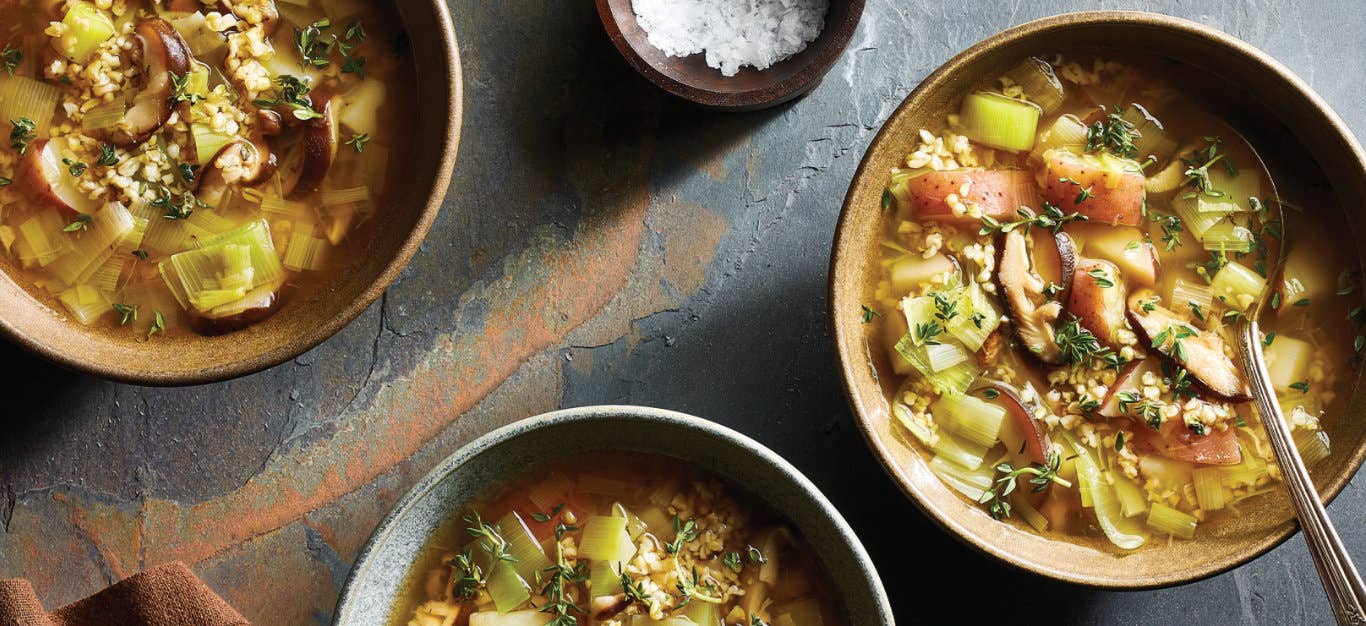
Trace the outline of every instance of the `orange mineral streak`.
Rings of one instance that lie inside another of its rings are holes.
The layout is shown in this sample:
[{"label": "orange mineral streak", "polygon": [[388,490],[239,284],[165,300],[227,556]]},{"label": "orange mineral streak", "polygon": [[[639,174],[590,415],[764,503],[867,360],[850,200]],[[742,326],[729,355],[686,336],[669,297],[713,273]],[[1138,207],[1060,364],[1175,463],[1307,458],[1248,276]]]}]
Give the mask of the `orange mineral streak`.
[{"label": "orange mineral streak", "polygon": [[[650,204],[648,175],[653,143],[648,127],[626,143],[604,140],[601,127],[566,131],[579,157],[568,154],[570,178],[576,183],[586,213],[572,241],[558,240],[505,261],[507,275],[484,288],[489,308],[482,335],[442,337],[409,376],[376,389],[371,404],[342,419],[342,429],[331,440],[313,443],[300,450],[284,450],[261,472],[236,491],[206,501],[188,504],[156,499],[145,503],[146,562],[177,560],[199,562],[236,545],[284,526],[362,486],[404,461],[512,375],[523,361],[560,343],[568,333],[600,312],[629,281],[644,241],[646,212]],[[582,159],[600,159],[605,153],[609,162],[590,164]]]}]

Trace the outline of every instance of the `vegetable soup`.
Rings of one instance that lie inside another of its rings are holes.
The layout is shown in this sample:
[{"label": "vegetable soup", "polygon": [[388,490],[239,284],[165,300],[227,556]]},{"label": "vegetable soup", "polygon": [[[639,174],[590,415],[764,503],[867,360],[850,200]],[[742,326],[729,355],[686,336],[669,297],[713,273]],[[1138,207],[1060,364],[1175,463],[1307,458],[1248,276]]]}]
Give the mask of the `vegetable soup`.
[{"label": "vegetable soup", "polygon": [[891,402],[896,427],[910,445],[924,446],[936,475],[991,516],[1076,540],[1092,536],[1119,549],[1136,549],[1151,541],[1199,538],[1203,524],[1257,505],[1254,496],[1277,488],[1281,475],[1249,396],[1244,372],[1236,364],[1231,326],[1266,292],[1270,308],[1262,317],[1268,367],[1301,453],[1311,467],[1331,454],[1322,421],[1355,380],[1363,344],[1358,267],[1332,226],[1289,204],[1282,207],[1292,218],[1284,275],[1274,275],[1284,234],[1268,176],[1253,149],[1229,125],[1164,79],[1155,59],[1031,58],[969,90],[943,128],[921,130],[903,164],[893,171],[883,201],[886,216],[874,295],[862,318],[897,379]]},{"label": "vegetable soup", "polygon": [[396,608],[390,623],[414,626],[574,626],[812,626],[844,624],[830,586],[801,536],[751,497],[683,462],[659,456],[627,453],[597,453],[546,463],[483,496],[459,518],[447,522],[410,573],[403,601]]},{"label": "vegetable soup", "polygon": [[229,333],[271,316],[286,301],[324,287],[362,251],[382,217],[375,215],[385,192],[388,155],[408,143],[412,116],[401,113],[413,80],[406,43],[391,3],[327,0],[0,0],[0,124],[9,134],[0,147],[0,243],[7,268],[30,292],[84,325],[136,339]]}]

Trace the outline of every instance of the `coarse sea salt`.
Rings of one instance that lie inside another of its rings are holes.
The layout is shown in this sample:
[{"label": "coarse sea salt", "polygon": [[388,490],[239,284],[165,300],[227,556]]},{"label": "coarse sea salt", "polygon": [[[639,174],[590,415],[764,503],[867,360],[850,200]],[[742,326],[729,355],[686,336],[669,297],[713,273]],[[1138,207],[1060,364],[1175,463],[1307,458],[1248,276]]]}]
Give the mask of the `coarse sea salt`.
[{"label": "coarse sea salt", "polygon": [[804,50],[822,31],[829,0],[633,0],[633,10],[650,43],[668,56],[682,57],[705,51],[707,64],[728,76],[735,76],[743,65],[763,70]]}]

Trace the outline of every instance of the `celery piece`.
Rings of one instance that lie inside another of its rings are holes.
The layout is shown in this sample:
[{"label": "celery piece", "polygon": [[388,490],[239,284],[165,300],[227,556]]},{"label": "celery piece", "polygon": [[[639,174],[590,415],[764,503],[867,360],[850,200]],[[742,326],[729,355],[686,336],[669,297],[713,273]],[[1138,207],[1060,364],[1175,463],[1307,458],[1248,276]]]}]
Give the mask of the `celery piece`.
[{"label": "celery piece", "polygon": [[1197,307],[1203,314],[1212,311],[1213,293],[1208,285],[1193,282],[1178,278],[1172,284],[1172,289],[1166,301],[1171,309],[1179,312],[1192,311]]},{"label": "celery piece", "polygon": [[1157,157],[1160,161],[1164,161],[1176,151],[1179,144],[1169,136],[1159,120],[1140,104],[1134,103],[1123,110],[1121,117],[1133,124],[1138,133],[1134,140],[1134,144],[1138,151],[1139,158],[1145,158],[1150,155]]},{"label": "celery piece", "polygon": [[493,564],[487,575],[486,589],[499,613],[506,613],[515,609],[527,602],[530,598],[530,588],[527,582],[516,573],[513,562],[501,560]]},{"label": "celery piece", "polygon": [[1031,154],[1040,161],[1044,152],[1056,148],[1080,150],[1087,143],[1087,126],[1078,118],[1070,113],[1058,117],[1041,135]]},{"label": "celery piece", "polygon": [[892,413],[899,423],[923,444],[931,447],[935,446],[940,438],[929,423],[925,423],[915,417],[907,406],[900,402],[895,402],[892,406]]},{"label": "celery piece", "polygon": [[34,266],[45,267],[73,249],[71,239],[63,230],[68,226],[55,211],[43,210],[31,216],[17,227],[18,234],[16,246],[21,261],[27,269]]},{"label": "celery piece", "polygon": [[1255,486],[1262,479],[1268,475],[1266,462],[1257,456],[1244,445],[1242,451],[1242,461],[1236,465],[1219,467],[1221,474],[1221,482],[1225,487],[1234,488],[1248,486]]},{"label": "celery piece", "polygon": [[1207,232],[1217,224],[1224,220],[1231,212],[1200,211],[1194,201],[1178,197],[1172,200],[1171,207],[1180,218],[1184,227],[1188,230],[1198,239],[1203,240]]},{"label": "celery piece", "polygon": [[926,358],[933,372],[942,372],[967,361],[972,357],[959,343],[942,343],[924,346]]},{"label": "celery piece", "polygon": [[722,626],[721,605],[709,602],[697,600],[689,601],[685,609],[683,617],[690,619],[693,623],[699,626]]},{"label": "celery piece", "polygon": [[368,202],[371,198],[369,186],[361,186],[348,189],[328,189],[323,191],[321,195],[321,204],[326,207],[347,204]]},{"label": "celery piece", "polygon": [[917,254],[909,254],[896,260],[891,264],[888,275],[893,294],[907,294],[928,283],[935,277],[956,272],[957,268],[949,258],[942,254],[936,254],[927,259]]},{"label": "celery piece", "polygon": [[590,590],[590,595],[594,597],[615,595],[623,592],[621,581],[621,563],[598,560],[592,563],[589,576]]},{"label": "celery piece", "polygon": [[1268,373],[1275,389],[1281,392],[1291,391],[1290,385],[1306,379],[1314,351],[1313,346],[1307,342],[1288,336],[1277,334],[1269,345],[1263,349]]},{"label": "celery piece", "polygon": [[959,313],[945,324],[949,333],[964,344],[967,349],[973,352],[980,350],[985,341],[1000,324],[1001,315],[978,284],[972,283],[962,290],[958,306]]},{"label": "celery piece", "polygon": [[190,124],[195,146],[197,163],[201,165],[208,165],[223,147],[238,140],[235,136],[214,132],[209,125],[197,122]]},{"label": "celery piece", "polygon": [[1159,532],[1168,534],[1185,539],[1193,538],[1198,521],[1195,517],[1160,503],[1154,502],[1151,506],[1146,522],[1149,527]]},{"label": "celery piece", "polygon": [[325,265],[328,254],[329,246],[328,240],[300,232],[296,232],[291,235],[283,261],[285,267],[294,271],[312,271],[322,269]]},{"label": "celery piece", "polygon": [[71,60],[80,64],[87,63],[101,44],[113,37],[115,30],[114,25],[110,17],[92,4],[83,0],[69,0],[67,4],[67,12],[62,21],[65,31],[54,41],[54,46]]},{"label": "celery piece", "polygon": [[981,368],[977,366],[975,360],[969,360],[946,370],[926,376],[926,379],[937,393],[952,396],[962,396],[981,373]]},{"label": "celery piece", "polygon": [[993,480],[993,469],[989,468],[974,470],[969,470],[941,456],[935,456],[928,465],[931,471],[943,481],[946,485],[962,494],[974,502],[980,501],[984,492],[991,487]]},{"label": "celery piece", "polygon": [[992,147],[1013,151],[1028,151],[1033,146],[1038,122],[1042,111],[1037,105],[992,92],[978,92],[967,96],[964,100],[960,112],[960,121],[964,129],[964,134],[974,141]]},{"label": "celery piece", "polygon": [[1245,266],[1235,261],[1229,261],[1213,278],[1210,286],[1214,295],[1231,308],[1246,311],[1261,295],[1266,286],[1266,279]]},{"label": "celery piece", "polygon": [[509,612],[487,611],[472,612],[469,616],[468,626],[543,626],[553,620],[551,615],[538,609],[527,609]]},{"label": "celery piece", "polygon": [[513,566],[518,575],[528,581],[535,581],[539,573],[553,565],[523,519],[516,511],[509,513],[498,522],[497,529],[508,545],[508,552],[515,560]]},{"label": "celery piece", "polygon": [[1214,511],[1224,508],[1226,502],[1223,484],[1223,472],[1217,467],[1201,467],[1193,470],[1193,480],[1197,501],[1201,509],[1208,511]]},{"label": "celery piece", "polygon": [[1021,89],[1023,98],[1038,106],[1044,115],[1055,113],[1061,106],[1065,98],[1064,88],[1049,63],[1036,57],[1030,57],[1014,68],[1004,75]]},{"label": "celery piece", "polygon": [[1201,239],[1204,249],[1212,251],[1222,251],[1230,253],[1246,253],[1251,252],[1255,245],[1254,234],[1248,228],[1236,224],[1229,220],[1222,220],[1206,229]]},{"label": "celery piece", "polygon": [[588,559],[612,562],[626,562],[634,555],[637,549],[626,531],[627,519],[610,516],[590,516],[585,523],[579,550],[580,555]]},{"label": "celery piece", "polygon": [[1248,167],[1238,168],[1236,176],[1231,176],[1226,168],[1221,165],[1217,165],[1208,169],[1212,192],[1198,194],[1192,200],[1198,212],[1224,214],[1248,211],[1252,210],[1250,201],[1252,197],[1262,198],[1262,178],[1260,169],[1247,162]]},{"label": "celery piece", "polygon": [[134,217],[121,203],[113,202],[107,204],[93,215],[85,229],[70,233],[64,233],[71,243],[70,249],[49,265],[48,269],[51,274],[68,285],[74,285],[86,281],[112,254],[117,243],[134,229]]},{"label": "celery piece", "polygon": [[1115,493],[1105,481],[1102,470],[1090,451],[1068,432],[1063,431],[1060,436],[1075,451],[1079,486],[1084,494],[1088,494],[1099,525],[1106,536],[1115,545],[1123,549],[1135,549],[1143,545],[1147,539],[1137,522],[1123,516],[1119,500]]},{"label": "celery piece", "polygon": [[1009,497],[1013,511],[1036,531],[1041,533],[1047,531],[1049,527],[1048,521],[1034,506],[1030,501],[1027,490],[1016,489]]},{"label": "celery piece", "polygon": [[58,298],[80,324],[88,326],[95,323],[104,315],[112,311],[112,306],[105,296],[92,286],[88,285],[80,285],[66,290],[60,293]]},{"label": "celery piece", "polygon": [[[284,269],[275,252],[265,220],[258,220],[235,230],[200,240],[202,247],[174,254],[158,265],[166,283],[182,307],[207,312],[244,297],[248,291],[260,285],[277,282],[284,277]],[[244,268],[240,247],[246,247],[250,265],[250,278],[243,280]]]},{"label": "celery piece", "polygon": [[126,102],[120,98],[116,98],[115,100],[102,104],[91,109],[86,113],[81,126],[88,131],[92,131],[112,128],[117,126],[122,122],[127,110]]},{"label": "celery piece", "polygon": [[343,95],[341,110],[337,120],[355,134],[365,134],[374,135],[380,127],[380,110],[383,106],[387,97],[387,89],[383,82],[374,78],[366,78],[354,89]]},{"label": "celery piece", "polygon": [[970,471],[975,471],[981,468],[989,448],[980,446],[948,433],[939,433],[934,443],[930,446],[937,456],[942,457]]},{"label": "celery piece", "polygon": [[0,71],[0,127],[9,130],[9,121],[24,118],[34,122],[35,135],[46,138],[56,111],[61,92],[57,87],[25,76],[6,76]]},{"label": "celery piece", "polygon": [[1331,451],[1329,436],[1323,430],[1304,429],[1296,429],[1293,434],[1294,441],[1306,466],[1314,464],[1328,457]]},{"label": "celery piece", "polygon": [[786,619],[796,626],[824,626],[821,607],[818,601],[812,598],[808,598],[777,607],[773,611],[778,617],[779,622]]},{"label": "celery piece", "polygon": [[931,413],[938,424],[945,429],[980,447],[989,448],[998,442],[999,433],[1006,414],[1005,408],[969,395],[954,396],[950,395],[942,395],[931,407]]},{"label": "celery piece", "polygon": [[1120,511],[1124,517],[1129,518],[1137,516],[1147,512],[1148,501],[1144,492],[1135,481],[1117,473],[1111,473],[1114,491],[1120,505]]}]

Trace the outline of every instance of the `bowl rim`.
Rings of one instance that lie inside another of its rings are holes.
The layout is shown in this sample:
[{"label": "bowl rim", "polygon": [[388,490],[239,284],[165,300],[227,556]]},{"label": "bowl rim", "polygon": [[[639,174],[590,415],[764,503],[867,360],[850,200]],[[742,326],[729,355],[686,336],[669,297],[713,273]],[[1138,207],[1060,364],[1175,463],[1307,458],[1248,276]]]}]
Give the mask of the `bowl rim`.
[{"label": "bowl rim", "polygon": [[887,594],[873,562],[858,536],[837,509],[807,477],[788,461],[763,444],[733,429],[708,420],[680,412],[644,406],[624,405],[596,405],[556,410],[519,420],[489,432],[463,446],[439,463],[410,488],[376,527],[358,554],[342,588],[331,624],[341,625],[359,585],[370,568],[373,555],[388,539],[402,519],[441,482],[472,459],[506,442],[533,431],[566,425],[625,419],[644,419],[670,427],[697,431],[704,435],[729,442],[745,450],[759,462],[773,466],[801,492],[832,525],[861,569],[867,587],[871,592],[884,624],[893,625],[895,621]]},{"label": "bowl rim", "polygon": [[[837,278],[837,271],[851,260],[848,243],[853,236],[852,216],[857,209],[852,202],[861,181],[875,172],[869,172],[871,148],[889,139],[890,121],[906,114],[932,91],[950,86],[948,79],[961,67],[1000,47],[1056,32],[1096,26],[1121,25],[1166,30],[1231,49],[1270,74],[1319,113],[1361,169],[1366,167],[1366,153],[1344,121],[1303,79],[1261,49],[1219,29],[1182,18],[1144,11],[1099,10],[1063,13],[1025,22],[983,39],[952,57],[930,74],[891,113],[869,145],[853,177],[837,223],[829,269],[828,313],[845,394],[863,438],[890,478],[918,509],[957,540],[1020,570],[1075,585],[1098,589],[1156,589],[1199,581],[1231,570],[1247,563],[1285,542],[1299,529],[1296,519],[1262,538],[1244,552],[1197,567],[1158,576],[1144,575],[1130,580],[1088,577],[1004,552],[970,532],[946,510],[924,497],[904,478],[890,456],[889,443],[881,440],[856,383],[866,363],[845,349],[863,336],[853,337],[858,326],[840,322],[855,315],[840,308],[847,292]],[[1325,505],[1332,502],[1356,473],[1366,458],[1366,446],[1359,445],[1349,458],[1340,477],[1320,486]]]},{"label": "bowl rim", "polygon": [[[739,111],[748,111],[776,106],[798,97],[817,86],[843,55],[862,21],[866,0],[847,0],[851,6],[849,18],[834,25],[832,51],[827,57],[808,64],[784,80],[774,85],[733,92],[724,93],[691,86],[660,71],[644,59],[627,39],[613,13],[610,0],[596,0],[597,11],[609,39],[632,68],[656,86],[677,97],[712,109]],[[818,38],[825,35],[832,25],[827,22]],[[773,94],[765,98],[759,96],[769,93]]]},{"label": "bowl rim", "polygon": [[324,322],[313,327],[304,334],[291,337],[267,351],[239,361],[206,368],[178,372],[142,371],[133,373],[109,365],[85,361],[77,354],[58,351],[40,338],[23,332],[5,317],[0,316],[0,334],[22,347],[64,368],[121,383],[169,387],[205,384],[233,379],[269,369],[305,353],[330,338],[348,325],[384,294],[415,255],[439,213],[450,186],[458,150],[463,121],[463,73],[461,56],[449,8],[444,1],[430,0],[429,4],[435,12],[444,59],[447,103],[445,114],[449,121],[443,150],[438,162],[437,174],[415,223],[395,254],[371,283],[356,298]]}]

